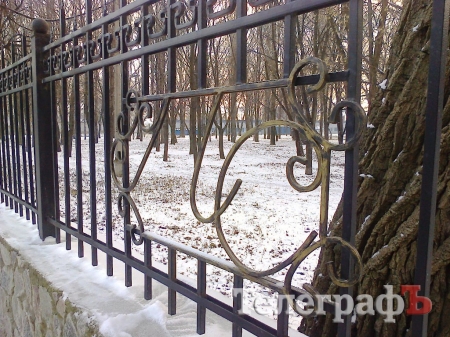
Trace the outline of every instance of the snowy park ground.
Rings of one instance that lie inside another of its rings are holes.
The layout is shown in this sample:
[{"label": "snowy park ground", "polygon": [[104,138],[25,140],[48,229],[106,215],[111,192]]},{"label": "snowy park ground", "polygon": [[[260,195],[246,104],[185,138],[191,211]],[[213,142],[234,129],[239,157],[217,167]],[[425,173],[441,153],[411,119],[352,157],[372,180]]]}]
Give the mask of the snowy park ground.
[{"label": "snowy park ground", "polygon": [[[303,242],[312,230],[318,230],[320,203],[320,189],[306,193],[299,193],[290,186],[286,176],[286,164],[289,158],[295,155],[295,145],[290,136],[283,136],[274,147],[269,145],[269,140],[261,139],[258,144],[249,139],[237,152],[227,173],[223,190],[223,201],[237,179],[242,179],[243,183],[232,204],[221,218],[227,241],[237,256],[248,266],[257,270],[266,270],[275,266],[292,254]],[[189,155],[189,138],[179,138],[177,144],[169,146],[169,161],[162,161],[162,152],[152,152],[137,186],[131,195],[135,202],[145,225],[145,231],[156,233],[220,258],[229,260],[217,237],[214,225],[199,222],[192,213],[189,198],[189,194],[194,166],[193,157]],[[215,191],[219,174],[223,161],[219,158],[218,141],[214,138],[208,143],[200,173],[197,191],[197,206],[203,216],[208,218],[213,212]],[[276,311],[276,294],[252,282],[244,281],[244,305],[253,308],[256,302],[262,303],[259,311],[274,319]],[[98,228],[100,240],[105,231],[104,167],[103,158],[103,138],[96,146],[97,207]],[[329,215],[333,215],[342,194],[343,182],[344,152],[332,152]],[[208,265],[207,286],[226,297],[232,297],[233,274]],[[86,234],[90,231],[89,161],[88,140],[82,140],[83,214]],[[317,262],[319,251],[314,251],[300,266],[293,281],[293,285],[300,286],[311,281]],[[144,141],[134,140],[130,143],[130,178],[133,179],[149,141],[148,136]],[[113,209],[114,247],[123,248],[123,224],[117,210],[117,188],[113,186]],[[177,272],[179,277],[196,279],[197,261],[182,254],[178,254]],[[76,167],[74,154],[70,159],[70,173],[71,219],[76,219],[77,209]],[[153,261],[162,266],[167,264],[167,248],[155,243],[152,247]],[[317,168],[315,164],[312,177],[304,175],[304,167],[297,165],[294,171],[298,181],[306,186],[313,181]],[[63,155],[59,154],[60,174],[61,219],[64,220],[64,204]],[[133,255],[143,259],[143,246],[133,246]],[[301,320],[294,313],[290,320],[291,327],[295,329]],[[286,269],[274,275],[277,280],[284,280]],[[233,144],[225,140],[225,156]]]}]

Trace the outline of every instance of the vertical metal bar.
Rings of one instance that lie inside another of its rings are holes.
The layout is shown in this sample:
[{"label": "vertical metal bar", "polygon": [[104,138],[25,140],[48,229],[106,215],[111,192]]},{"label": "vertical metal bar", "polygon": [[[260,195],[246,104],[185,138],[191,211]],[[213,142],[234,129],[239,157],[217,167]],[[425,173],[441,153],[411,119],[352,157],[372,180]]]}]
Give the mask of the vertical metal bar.
[{"label": "vertical metal bar", "polygon": [[[206,298],[206,262],[198,260],[197,283],[197,293],[201,298]],[[205,334],[206,324],[206,308],[200,304],[197,304],[197,334],[201,335]]]},{"label": "vertical metal bar", "polygon": [[[288,78],[293,67],[295,62],[295,49],[292,47],[295,46],[295,34],[296,36],[295,28],[295,24],[297,17],[293,15],[287,15],[284,20],[284,53],[283,74],[284,78]],[[293,1],[294,0],[286,0],[286,3]]]},{"label": "vertical metal bar", "polygon": [[[62,107],[61,112],[62,119],[63,137],[64,173],[64,183],[65,195],[64,199],[65,217],[64,221],[66,226],[70,227],[71,221],[70,183],[69,148],[70,141],[69,140],[69,136],[68,93],[67,78],[63,78],[61,81],[61,103]],[[66,36],[66,21],[64,8],[61,8],[60,13],[60,31],[61,37]],[[66,232],[66,250],[71,250],[71,235]],[[64,58],[62,56],[61,61],[61,72],[67,71]],[[66,44],[61,44],[61,53],[66,52]]]},{"label": "vertical metal bar", "polygon": [[[176,47],[170,47],[167,51],[168,62],[167,67],[168,67],[167,76],[167,92],[176,92]],[[169,0],[168,4],[169,8],[168,29],[167,37],[168,39],[176,37],[176,29],[175,25],[173,5],[175,2],[175,0]],[[169,115],[167,115],[164,121],[163,129],[165,142],[164,145],[164,151],[163,160],[166,161],[168,160],[169,128]]]},{"label": "vertical metal bar", "polygon": [[[444,104],[444,95],[448,41],[449,15],[450,0],[434,0],[431,24],[430,51],[426,113],[426,117],[422,182],[419,218],[415,275],[414,284],[422,287],[418,295],[429,297],[430,291],[432,255],[434,237],[437,188],[442,122],[442,112]],[[428,314],[423,315],[414,315],[412,319],[412,337],[426,337],[428,326]]]},{"label": "vertical metal bar", "polygon": [[[142,86],[141,90],[143,95],[148,95],[150,91],[150,77],[149,60],[149,56],[150,55],[146,54],[141,56],[141,76]],[[150,240],[144,240],[144,263],[149,271],[152,267],[152,249]],[[146,300],[152,300],[152,278],[146,274],[144,277],[144,296]],[[148,32],[146,28],[146,25],[142,24],[141,33],[141,46],[144,47],[148,45]],[[147,16],[149,12],[148,7],[145,5],[141,7],[141,14],[143,18]]]},{"label": "vertical metal bar", "polygon": [[[197,88],[200,89],[207,87],[207,64],[208,44],[208,40],[204,39],[199,39],[197,42],[198,51],[197,58]],[[203,133],[203,126],[201,112],[201,107],[200,98],[195,98],[193,99],[200,103],[197,107],[198,109],[192,123],[191,128],[196,128],[197,130],[193,132],[198,134],[197,143],[198,152],[202,151],[201,150],[202,144],[201,137]],[[197,24],[198,30],[206,29],[207,25],[207,7],[206,9],[207,1],[200,1],[198,7],[198,20]],[[197,151],[194,154],[194,159],[195,159]],[[195,102],[193,100],[192,104]],[[203,135],[206,137],[208,135]]]},{"label": "vertical metal bar", "polygon": [[[205,88],[207,85],[207,52],[208,44],[207,46],[208,41],[205,39],[200,39],[197,43],[198,47],[197,66],[197,84],[199,89]],[[207,24],[207,17],[206,2],[200,2],[198,6],[198,29],[200,30],[206,28]]]},{"label": "vertical metal bar", "polygon": [[[54,196],[55,197],[54,204],[54,212],[51,216],[55,219],[59,219],[60,212],[59,199],[59,183],[58,179],[59,175],[58,170],[58,163],[57,159],[52,162],[53,167],[53,171],[55,174],[53,186],[55,191]],[[49,82],[50,90],[50,105],[49,109],[51,116],[51,120],[57,122],[57,112],[56,85],[55,81]],[[53,48],[50,52],[49,71],[49,76],[53,75],[55,71],[54,68],[56,60],[53,59],[54,53]],[[60,244],[60,229],[57,227],[55,227],[55,233],[56,243]],[[56,128],[57,130],[56,124],[52,129],[54,132],[55,142],[56,140]],[[55,149],[55,157],[56,155],[56,146]]]},{"label": "vertical metal bar", "polygon": [[[167,54],[168,62],[168,73],[167,77],[168,85],[168,92],[176,92],[176,48],[172,47],[168,49],[168,56]],[[176,30],[174,22],[174,18],[173,9],[169,10],[171,12],[169,20],[168,29],[168,38],[172,38],[176,37]],[[172,4],[176,1],[172,0],[169,0],[170,4]]]},{"label": "vertical metal bar", "polygon": [[[242,310],[243,306],[243,278],[237,275],[234,275],[233,288],[233,313],[236,315]],[[233,320],[232,327],[232,337],[242,337],[242,327],[238,325],[239,324],[234,321]]]},{"label": "vertical metal bar", "polygon": [[[111,126],[110,90],[110,71],[108,66],[102,68],[103,77],[102,96],[102,105],[104,128],[104,160],[105,178],[104,176],[105,184],[105,205],[106,221],[105,225],[106,229],[106,244],[109,250],[113,248],[112,204],[112,193],[111,170],[111,163],[109,159],[109,154],[111,150],[112,143]],[[107,253],[107,276],[113,276],[113,258]],[[104,39],[101,44],[102,52],[102,57],[104,61],[108,58],[108,51]],[[107,23],[102,26],[102,35],[106,34],[108,31]],[[103,16],[107,16],[106,5],[103,9]]]},{"label": "vertical metal bar", "polygon": [[[361,94],[362,47],[363,15],[363,2],[359,0],[350,0],[349,2],[348,65],[349,71],[348,90],[347,95],[349,100],[360,102]],[[351,149],[346,151],[345,156],[345,167],[343,201],[343,221],[342,238],[354,246],[356,230],[356,203],[357,189],[358,167],[358,159],[359,145],[357,144]],[[354,262],[349,251],[343,248],[341,258],[341,278],[345,279],[349,279],[353,272]],[[344,322],[338,324],[338,336],[343,337],[350,336],[351,332],[351,315],[344,317]],[[347,113],[346,127],[348,140],[355,134],[355,118],[351,113]],[[347,294],[353,297],[353,287],[349,288],[341,288],[340,293],[342,295]]]},{"label": "vertical metal bar", "polygon": [[[121,80],[122,84],[121,89],[121,93],[122,103],[121,110],[124,114],[122,131],[125,135],[129,129],[129,118],[130,118],[128,110],[123,100],[126,95],[129,88],[129,78],[128,61],[121,61]],[[127,258],[132,258],[132,247],[131,232],[127,229],[127,225],[130,224],[130,206],[126,200],[124,200],[124,244],[125,254]],[[129,155],[123,160],[123,187],[125,188],[129,187]],[[132,285],[132,267],[125,263],[125,285],[128,287]],[[120,51],[122,54],[127,52],[127,48],[125,41],[124,31],[121,29],[119,36],[120,38]],[[119,27],[124,27],[127,23],[127,15],[121,15],[119,21]],[[129,153],[129,140],[124,140],[123,145],[126,148],[124,153]],[[120,0],[120,8],[126,6],[127,2],[126,0]]]},{"label": "vertical metal bar", "polygon": [[55,231],[55,227],[49,223],[47,218],[54,215],[55,205],[55,188],[54,184],[55,180],[54,163],[57,159],[56,154],[55,143],[52,129],[54,125],[51,114],[47,113],[50,105],[50,89],[48,84],[42,82],[44,75],[44,63],[45,57],[43,49],[45,45],[49,43],[50,37],[48,33],[48,24],[43,20],[39,19],[35,19],[32,26],[34,34],[31,44],[31,50],[33,51],[32,66],[33,94],[33,113],[35,156],[36,180],[38,219],[38,224],[40,237],[43,241],[47,236],[56,236]]},{"label": "vertical metal bar", "polygon": [[[75,128],[76,170],[76,179],[77,201],[77,229],[80,234],[84,232],[83,225],[83,190],[82,179],[83,173],[82,164],[81,141],[81,111],[80,88],[80,75],[76,73],[73,77],[74,112],[75,124]],[[73,65],[74,69],[79,66],[78,57],[78,38],[73,38]],[[82,240],[78,238],[78,257],[84,257],[84,244]],[[73,30],[77,30],[75,26]]]},{"label": "vertical metal bar", "polygon": [[[2,100],[2,106],[4,114],[3,118],[4,118],[3,122],[4,126],[4,132],[3,136],[5,140],[6,162],[5,173],[7,173],[7,181],[5,181],[5,190],[11,193],[11,187],[12,183],[11,176],[10,148],[9,143],[9,138],[8,115],[8,106],[7,104],[8,96],[4,96]],[[1,51],[2,63],[2,68],[6,67],[5,60],[4,50],[2,47]],[[6,198],[6,206],[12,205],[12,198]],[[8,72],[4,73],[5,78],[6,82],[8,78]],[[6,90],[8,90],[9,85],[6,85]]]},{"label": "vertical metal bar", "polygon": [[[1,141],[0,148],[0,161],[1,165],[0,170],[0,201],[1,203],[5,202],[5,197],[3,193],[4,188],[5,176],[5,170],[4,143],[4,139],[3,118],[3,108],[2,104],[3,98],[4,97],[0,98],[0,132],[1,136],[0,143]],[[0,80],[1,82],[1,77]]]},{"label": "vertical metal bar", "polygon": [[[4,96],[0,98],[0,121],[1,143],[1,150],[2,154],[1,159],[1,163],[2,165],[0,169],[2,178],[1,181],[1,187],[2,191],[6,191],[6,164],[5,139],[4,118],[5,112],[3,106]],[[4,49],[2,49],[0,56],[1,60],[0,63],[3,70],[4,66]],[[1,202],[7,204],[8,198],[1,192]],[[3,80],[5,75],[4,72],[0,78],[0,85],[3,91]]]},{"label": "vertical metal bar", "polygon": [[[90,205],[91,227],[91,235],[92,239],[97,240],[97,196],[96,192],[97,188],[96,177],[96,166],[95,145],[97,142],[95,128],[96,130],[94,99],[94,84],[93,71],[91,70],[86,73],[87,79],[88,107],[89,125],[89,156],[90,178]],[[91,51],[89,42],[92,40],[92,32],[88,31],[86,34],[86,47],[85,51],[87,54],[86,58],[88,64],[92,63]],[[86,23],[89,24],[92,22],[92,5],[90,0],[86,0]],[[98,266],[98,255],[97,248],[91,246],[91,257],[93,266]]]},{"label": "vertical metal bar", "polygon": [[[150,270],[152,267],[152,252],[151,241],[146,239],[144,241],[144,263],[146,268]],[[144,297],[147,301],[152,299],[152,279],[150,276],[144,275]]]},{"label": "vertical metal bar", "polygon": [[[32,126],[30,109],[33,105],[32,100],[32,93],[29,89],[25,91],[25,101],[26,102],[25,109],[26,131],[26,144],[28,155],[28,163],[30,194],[30,202],[33,207],[36,207],[35,184],[35,171],[33,168],[33,162],[35,161],[33,157],[34,153],[32,146],[32,139],[33,135],[31,134]],[[36,214],[32,211],[31,217],[32,223],[36,225]]]},{"label": "vertical metal bar", "polygon": [[[177,268],[176,264],[177,254],[176,250],[172,248],[168,248],[168,275],[170,280],[174,282],[176,282],[177,274]],[[176,313],[176,291],[172,289],[168,288],[168,314],[171,315],[175,315]]]},{"label": "vertical metal bar", "polygon": [[[10,137],[11,147],[11,153],[13,181],[13,193],[16,198],[18,195],[18,172],[17,168],[16,147],[16,142],[15,138],[17,133],[15,125],[16,117],[16,97],[15,93],[8,95],[9,112],[10,122],[10,131],[11,139]],[[14,69],[10,69],[9,72],[10,80],[9,85],[11,86],[10,89],[14,89]],[[13,64],[15,61],[14,41],[12,41],[11,50],[12,57],[11,58]],[[13,202],[15,212],[18,213],[18,204],[15,199]]]},{"label": "vertical metal bar", "polygon": [[[20,199],[25,202],[27,202],[28,189],[27,182],[26,165],[24,139],[24,129],[23,125],[24,121],[24,110],[23,92],[19,91],[17,94],[18,111],[17,122],[17,140],[18,144],[20,169],[19,174],[22,178],[22,183],[20,189]],[[20,210],[20,217],[24,215],[23,205],[21,203]],[[29,218],[29,210],[25,206],[25,215],[28,220]],[[18,86],[22,85],[21,80],[19,75],[19,81]],[[19,68],[20,71],[20,65]]]},{"label": "vertical metal bar", "polygon": [[[16,197],[22,200],[22,180],[20,150],[20,144],[19,115],[21,112],[20,102],[20,98],[19,93],[13,93],[13,103],[14,137],[15,149],[13,149],[14,154],[16,163],[15,162],[16,168],[16,182],[17,192]],[[18,87],[20,86],[19,79],[16,75],[18,70],[16,66],[15,68],[10,71],[13,77],[13,83],[12,88]],[[11,42],[12,46],[12,62],[14,63],[16,60],[16,41],[14,41],[15,37]],[[16,203],[16,212],[19,211],[19,214],[22,218],[23,214],[23,205],[20,203]]]},{"label": "vertical metal bar", "polygon": [[[3,101],[4,113],[5,136],[6,142],[6,148],[7,170],[7,174],[8,178],[7,191],[12,194],[12,181],[11,162],[11,158],[10,135],[10,128],[8,120],[8,117],[10,113],[8,104],[9,96],[10,95],[6,96],[5,96]],[[10,197],[6,203],[7,206],[13,207],[13,199]],[[6,76],[8,75],[6,72]]]},{"label": "vertical metal bar", "polygon": [[[26,133],[25,126],[26,118],[25,114],[27,102],[26,95],[26,90],[22,90],[20,94],[19,100],[21,101],[21,118],[20,122],[21,126],[21,139],[22,155],[23,163],[22,163],[24,179],[24,191],[25,195],[24,200],[30,204],[29,185],[29,173],[31,176],[31,172],[28,172],[27,161],[27,150],[25,134]],[[21,39],[22,53],[22,57],[25,57],[27,55],[26,44],[26,38],[24,34],[22,34]],[[23,86],[26,82],[25,70],[26,63],[22,63],[22,82]],[[30,210],[26,207],[26,219],[30,221]]]},{"label": "vertical metal bar", "polygon": [[[0,122],[1,144],[1,174],[0,172],[1,178],[1,187],[2,191],[7,191],[7,179],[6,162],[5,131],[4,116],[6,113],[4,109],[3,103],[5,96],[0,98]],[[2,192],[1,195],[1,202],[7,205],[8,199]],[[0,79],[0,85],[3,85],[2,81],[3,75]],[[3,57],[1,63],[3,64]],[[2,69],[4,67],[2,64]],[[3,49],[2,52],[3,55]]]},{"label": "vertical metal bar", "polygon": [[287,337],[288,335],[289,323],[289,317],[288,313],[289,307],[287,299],[283,294],[279,294],[278,299],[278,303],[277,308],[279,308],[279,310],[277,318],[277,337]]},{"label": "vertical metal bar", "polygon": [[[148,95],[150,91],[150,82],[149,55],[145,54],[141,56],[141,67],[142,95]],[[148,45],[148,32],[146,28],[146,25],[142,24],[141,31],[141,46],[144,47]],[[149,11],[148,6],[143,5],[141,9],[142,13],[142,17],[148,16]]]},{"label": "vertical metal bar", "polygon": [[[237,53],[236,58],[236,83],[239,84],[247,82],[247,29],[238,29],[236,32],[236,42],[237,44],[236,49]],[[247,15],[247,0],[237,0],[237,8],[236,10],[237,18],[243,17]]]}]

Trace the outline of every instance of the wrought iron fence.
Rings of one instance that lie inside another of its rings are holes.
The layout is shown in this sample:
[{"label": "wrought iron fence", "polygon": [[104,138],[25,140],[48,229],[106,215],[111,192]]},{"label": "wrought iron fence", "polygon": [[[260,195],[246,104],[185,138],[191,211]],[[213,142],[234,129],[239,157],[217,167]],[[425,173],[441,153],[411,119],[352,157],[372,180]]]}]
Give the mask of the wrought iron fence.
[{"label": "wrought iron fence", "polygon": [[[206,310],[211,310],[233,323],[232,336],[241,336],[244,329],[257,336],[289,336],[289,317],[286,310],[279,311],[276,328],[242,312],[242,292],[233,295],[233,304],[229,305],[207,294],[207,264],[233,273],[233,288],[242,289],[244,280],[255,282],[281,295],[297,295],[315,292],[309,285],[301,289],[292,285],[293,275],[301,263],[312,251],[330,243],[348,247],[342,254],[340,279],[329,269],[333,282],[342,287],[341,294],[352,294],[352,286],[360,277],[353,271],[355,262],[360,265],[359,253],[353,248],[355,231],[358,140],[366,123],[365,114],[359,103],[361,94],[362,0],[305,0],[278,2],[263,0],[231,0],[218,7],[216,1],[158,1],[138,0],[128,4],[122,0],[120,8],[94,21],[90,1],[86,1],[85,25],[68,33],[63,10],[58,30],[59,38],[51,42],[47,23],[42,20],[34,20],[31,53],[27,53],[24,38],[21,47],[22,56],[18,61],[14,50],[11,66],[3,64],[0,73],[1,201],[35,221],[37,215],[40,237],[55,236],[59,243],[62,229],[65,233],[66,249],[71,249],[72,236],[76,238],[79,257],[83,257],[85,244],[91,246],[92,265],[98,265],[98,249],[107,255],[107,275],[113,275],[113,258],[125,263],[125,285],[132,286],[132,268],[145,275],[145,299],[152,299],[152,279],[168,287],[168,310],[170,315],[176,314],[176,293],[182,294],[197,303],[197,333],[205,334]],[[196,218],[203,223],[214,223],[220,241],[231,261],[222,260],[145,230],[133,193],[160,133],[164,131],[172,101],[179,99],[211,96],[213,103],[209,113],[204,135],[209,134],[225,94],[284,88],[288,94],[289,104],[296,117],[296,121],[269,121],[247,131],[236,143],[225,160],[220,173],[216,191],[214,209],[205,217],[196,206],[196,189],[207,143],[206,135],[196,156],[190,194],[191,207]],[[304,163],[300,157],[295,157],[287,163],[287,177],[292,187],[300,192],[321,188],[320,225],[292,255],[276,267],[265,271],[256,271],[245,265],[232,250],[222,230],[221,219],[240,187],[239,179],[223,202],[222,197],[223,182],[229,165],[242,143],[260,130],[274,126],[286,126],[298,132],[312,144],[318,158],[319,172],[310,186],[302,186],[292,172],[296,162]],[[348,2],[349,14],[347,45],[348,60],[344,71],[329,72],[323,61],[314,57],[296,60],[294,37],[296,16]],[[330,123],[343,109],[347,112],[345,144],[332,144],[311,127],[303,115],[297,101],[295,87],[307,85],[309,94],[320,90],[329,82],[347,83],[347,99],[337,103],[330,113]],[[283,23],[283,74],[281,78],[259,82],[249,82],[247,74],[247,30],[274,22]],[[208,41],[233,34],[236,39],[235,62],[235,85],[212,87],[207,81]],[[327,237],[331,151],[345,151],[345,177],[342,237]],[[176,74],[177,49],[193,45],[197,48],[197,89],[178,90]],[[82,113],[89,126],[89,224],[83,223],[83,164],[87,160],[82,158]],[[130,175],[130,141],[137,128],[152,136],[135,176]],[[150,93],[149,77],[160,75],[151,71],[150,55],[165,54],[166,91],[159,93]],[[177,253],[183,253],[197,260],[197,287],[177,279]],[[114,246],[112,215],[115,202],[123,219],[123,249]],[[152,264],[152,242],[167,247],[168,268],[166,273]],[[98,167],[101,163],[104,173],[105,220],[97,219]],[[112,82],[121,87],[120,112],[114,117],[109,113],[113,108],[110,94]],[[71,173],[69,161],[73,140],[75,144],[75,206],[71,198]],[[130,64],[138,62],[140,70],[138,90],[131,85]],[[103,128],[102,141],[104,150],[100,158],[96,152],[98,134],[94,126],[101,123]],[[339,336],[349,336],[351,320],[349,316],[339,326]],[[279,307],[286,309],[289,304],[297,312],[296,305],[289,296],[279,296]],[[300,76],[301,69],[313,64],[318,70],[318,75]],[[133,245],[144,245],[143,258],[135,257],[132,252]],[[94,87],[98,81],[101,85],[102,97],[99,102],[95,100]],[[283,283],[272,276],[283,268],[288,270]],[[100,239],[98,225],[104,223],[105,237]],[[103,112],[101,121],[96,120],[96,109]],[[155,120],[151,126],[144,119],[151,116]],[[76,209],[75,221],[71,215],[71,207]],[[119,75],[120,84],[111,79]],[[327,310],[333,312],[333,305],[328,305]],[[74,117],[72,126],[69,108]],[[58,146],[62,159],[58,161]],[[435,29],[442,31],[443,23]]]},{"label": "wrought iron fence", "polygon": [[33,111],[32,86],[32,55],[27,52],[25,35],[15,35],[10,41],[11,64],[6,66],[5,57],[5,49],[2,49],[2,56],[0,76],[0,132],[2,137],[1,148],[1,182],[1,201],[12,208],[23,217],[25,211],[26,219],[31,220],[35,225],[37,212],[36,197],[36,184],[34,170],[35,159],[33,150],[34,142],[33,132],[34,126],[32,115]]}]

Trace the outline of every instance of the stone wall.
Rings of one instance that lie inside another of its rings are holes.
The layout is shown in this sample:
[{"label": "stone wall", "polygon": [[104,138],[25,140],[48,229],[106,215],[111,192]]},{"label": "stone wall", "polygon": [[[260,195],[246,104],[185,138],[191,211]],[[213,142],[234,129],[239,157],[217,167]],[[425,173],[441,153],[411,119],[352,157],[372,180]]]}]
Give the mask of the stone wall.
[{"label": "stone wall", "polygon": [[4,239],[0,237],[0,337],[84,337],[101,336],[94,320],[77,308],[67,300],[62,291],[56,289],[23,258],[19,253],[6,243]]}]

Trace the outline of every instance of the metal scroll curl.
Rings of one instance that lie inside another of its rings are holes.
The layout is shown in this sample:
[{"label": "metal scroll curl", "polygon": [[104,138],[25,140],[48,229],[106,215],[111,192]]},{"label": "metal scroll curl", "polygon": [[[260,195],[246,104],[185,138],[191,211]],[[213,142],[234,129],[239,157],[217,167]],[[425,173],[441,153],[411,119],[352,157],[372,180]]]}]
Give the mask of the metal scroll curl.
[{"label": "metal scroll curl", "polygon": [[[363,267],[361,257],[358,251],[351,244],[339,237],[324,237],[318,241],[314,242],[296,256],[294,261],[289,268],[285,277],[283,290],[285,295],[292,294],[292,281],[296,271],[305,258],[315,250],[323,247],[329,244],[339,244],[349,250],[351,254],[356,261],[357,271],[348,280],[337,278],[336,272],[332,263],[328,263],[327,267],[329,276],[334,284],[341,287],[350,287],[358,283],[362,276],[361,272]],[[290,296],[286,296],[289,304],[295,312],[302,316],[304,315],[304,311],[298,309],[298,303]],[[316,298],[317,292],[310,284],[305,284],[303,287],[315,302]],[[316,301],[314,304],[316,312],[318,309]],[[309,240],[307,239],[302,246]]]},{"label": "metal scroll curl", "polygon": [[139,245],[143,244],[143,239],[141,235],[137,236],[137,228],[140,234],[144,232],[144,227],[143,222],[137,207],[134,201],[129,194],[125,193],[120,193],[118,199],[118,211],[120,216],[125,217],[124,203],[125,199],[135,214],[139,226],[134,225],[130,227],[131,234],[131,238],[134,244]]},{"label": "metal scroll curl", "polygon": [[[335,123],[338,112],[345,109],[347,113],[353,115],[355,120],[355,130],[354,135],[347,138],[346,144],[333,144],[326,139],[313,128],[302,113],[295,92],[297,78],[301,70],[308,65],[315,65],[319,72],[319,80],[315,85],[308,88],[306,92],[311,93],[321,90],[327,82],[328,71],[326,66],[320,59],[311,57],[298,62],[293,69],[287,82],[288,95],[290,104],[299,122],[276,120],[266,122],[249,130],[238,139],[229,152],[222,166],[218,179],[215,196],[214,213],[204,216],[199,212],[196,201],[196,194],[197,184],[208,139],[203,139],[202,147],[198,154],[195,164],[190,193],[191,208],[196,218],[202,223],[214,223],[218,237],[222,246],[233,263],[246,275],[250,278],[259,278],[273,275],[283,269],[289,267],[285,278],[283,290],[287,295],[292,293],[292,280],[296,270],[304,260],[308,256],[315,250],[330,244],[338,244],[349,250],[357,263],[357,271],[349,280],[344,280],[337,277],[333,266],[329,263],[328,270],[331,280],[337,285],[343,287],[349,287],[360,281],[362,266],[361,258],[357,250],[350,244],[341,238],[328,236],[328,213],[331,151],[344,151],[352,148],[361,136],[366,119],[365,111],[357,102],[350,100],[342,101],[335,105],[330,114],[329,123]],[[235,155],[243,144],[257,132],[273,126],[287,126],[296,131],[311,144],[316,154],[318,163],[318,169],[313,182],[306,186],[297,181],[294,174],[294,167],[296,163],[306,164],[306,158],[294,156],[289,159],[286,164],[286,177],[292,187],[299,192],[309,192],[321,187],[320,224],[319,234],[314,230],[298,249],[286,259],[274,267],[263,271],[255,270],[245,265],[237,256],[228,243],[223,230],[221,216],[230,205],[240,188],[243,180],[237,179],[226,199],[222,202],[222,195],[225,178]],[[214,103],[211,109],[205,134],[209,134],[213,124],[224,93],[232,91],[221,90],[217,93]],[[312,295],[316,292],[311,286],[305,285],[304,289]],[[295,311],[301,313],[296,304],[292,299],[290,304]],[[318,235],[318,240],[314,241]]]},{"label": "metal scroll curl", "polygon": [[[134,244],[139,245],[143,244],[143,239],[141,235],[144,231],[144,225],[139,210],[130,194],[135,188],[155,143],[164,121],[167,115],[170,99],[164,99],[162,110],[158,117],[154,116],[152,106],[147,102],[143,102],[139,101],[140,94],[131,88],[127,93],[125,99],[125,105],[127,109],[127,113],[121,112],[116,118],[116,123],[118,132],[113,142],[110,154],[110,161],[112,178],[120,193],[117,202],[120,216],[125,217],[126,215],[124,203],[128,204],[135,215],[138,224],[133,226],[129,224],[129,229],[131,233],[131,237]],[[125,164],[129,158],[128,142],[130,141],[132,136],[138,125],[144,133],[153,133],[149,144],[135,176],[128,187],[124,187],[119,180],[114,163],[115,159],[119,165]],[[129,123],[125,123],[133,110],[135,113],[130,125],[126,129],[125,126]],[[116,149],[120,146],[122,154],[119,158],[115,158]],[[146,124],[145,119],[154,117],[154,124]]]},{"label": "metal scroll curl", "polygon": [[310,65],[315,65],[319,72],[319,81],[313,86],[308,87],[307,92],[309,94],[322,90],[327,82],[328,71],[324,62],[318,58],[312,57],[308,57],[298,62],[294,67],[289,76],[288,93],[288,100],[303,129],[309,136],[309,138],[313,138],[315,143],[320,146],[326,151],[330,150],[337,151],[343,151],[351,149],[360,138],[366,125],[367,117],[364,110],[359,103],[351,100],[345,100],[336,104],[330,114],[328,122],[334,125],[337,121],[336,119],[339,112],[345,109],[348,113],[353,115],[355,120],[355,134],[343,144],[333,144],[327,140],[310,125],[304,115],[296,97],[295,89],[296,87],[296,79],[303,68]]},{"label": "metal scroll curl", "polygon": [[216,12],[214,10],[214,6],[217,4],[218,0],[207,0],[206,4],[207,10],[207,17],[210,19],[216,19],[221,18],[233,13],[235,11],[236,7],[236,0],[228,0],[228,2],[227,6],[220,10]]}]

